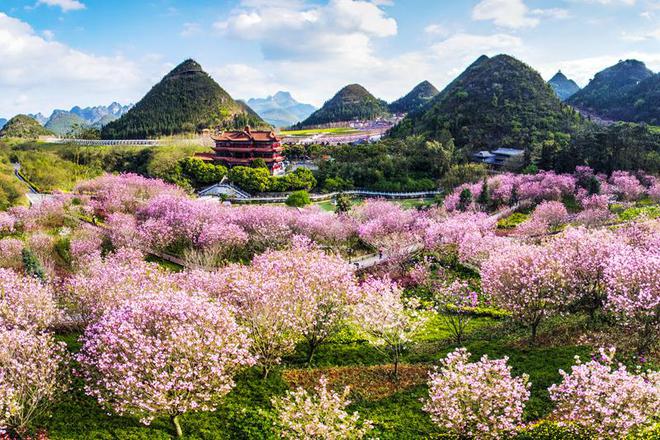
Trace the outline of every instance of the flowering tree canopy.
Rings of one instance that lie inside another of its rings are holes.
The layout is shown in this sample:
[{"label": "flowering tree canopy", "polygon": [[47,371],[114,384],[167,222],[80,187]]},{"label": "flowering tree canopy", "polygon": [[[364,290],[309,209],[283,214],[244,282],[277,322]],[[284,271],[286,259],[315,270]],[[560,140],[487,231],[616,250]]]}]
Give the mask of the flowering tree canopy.
[{"label": "flowering tree canopy", "polygon": [[563,423],[574,423],[596,433],[598,439],[624,439],[631,429],[648,423],[660,413],[660,372],[651,372],[632,374],[623,365],[613,366],[614,349],[606,350],[600,348],[600,358],[583,364],[576,355],[576,364],[572,368],[570,373],[559,371],[563,378],[562,383],[553,385],[549,388],[550,396],[557,406],[552,415]]},{"label": "flowering tree canopy", "polygon": [[449,354],[442,362],[442,366],[430,375],[429,388],[429,400],[425,402],[424,410],[430,414],[435,424],[461,437],[484,439],[499,439],[506,438],[515,431],[521,422],[524,406],[530,395],[529,389],[531,385],[526,375],[514,378],[511,374],[511,367],[507,365],[507,358],[492,361],[485,354],[478,362],[469,363],[470,354],[462,347]]},{"label": "flowering tree canopy", "polygon": [[77,358],[80,363],[86,392],[97,399],[101,405],[108,407],[121,415],[127,414],[139,417],[147,425],[154,417],[169,416],[176,428],[178,436],[183,435],[176,417],[190,411],[207,411],[215,409],[220,399],[234,387],[233,376],[238,370],[255,362],[249,351],[249,341],[246,334],[237,324],[227,308],[202,297],[179,292],[160,292],[156,295],[127,303],[104,314],[100,320],[87,328],[82,338],[83,346]]},{"label": "flowering tree canopy", "polygon": [[56,343],[50,334],[15,329],[0,329],[0,431],[10,428],[23,435],[34,419],[44,414],[58,395],[65,390],[68,384],[66,362],[67,364],[65,343]]},{"label": "flowering tree canopy", "polygon": [[371,422],[367,420],[361,420],[358,413],[349,414],[345,409],[350,403],[348,399],[350,390],[347,386],[341,394],[328,390],[328,384],[325,377],[321,377],[320,382],[316,389],[316,393],[312,394],[302,388],[287,392],[286,396],[272,400],[278,416],[278,423],[282,438],[297,440],[328,440],[361,439],[366,437],[373,428]]}]

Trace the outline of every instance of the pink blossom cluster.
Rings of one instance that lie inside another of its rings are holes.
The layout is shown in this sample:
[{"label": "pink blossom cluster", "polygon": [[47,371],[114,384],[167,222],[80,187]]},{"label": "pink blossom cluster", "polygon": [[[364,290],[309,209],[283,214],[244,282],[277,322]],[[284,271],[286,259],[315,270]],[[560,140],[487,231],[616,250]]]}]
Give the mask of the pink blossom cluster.
[{"label": "pink blossom cluster", "polygon": [[552,416],[562,423],[576,424],[594,432],[599,440],[624,439],[631,430],[649,423],[660,413],[660,372],[631,372],[623,365],[614,366],[614,349],[606,350],[600,348],[600,358],[583,364],[578,356],[570,373],[559,371],[563,379],[562,383],[553,385],[549,388],[550,398],[557,404]]},{"label": "pink blossom cluster", "polygon": [[628,201],[633,201],[638,199],[644,192],[645,188],[635,176],[625,171],[614,171],[610,177],[609,182],[611,186],[611,191],[618,196],[621,200]]},{"label": "pink blossom cluster", "polygon": [[62,226],[64,222],[70,207],[71,197],[68,195],[58,193],[30,207],[18,206],[9,209],[8,214],[15,218],[14,228],[17,230],[29,232],[42,228],[53,228]]},{"label": "pink blossom cluster", "polygon": [[16,218],[12,215],[6,212],[0,212],[0,234],[4,235],[5,234],[10,234],[14,232],[16,224]]},{"label": "pink blossom cluster", "polygon": [[152,198],[162,194],[183,195],[184,191],[174,185],[166,183],[159,179],[150,179],[135,174],[128,173],[116,175],[107,174],[79,184],[73,192],[90,198],[90,205],[98,215],[105,217],[114,212],[133,213],[143,204]]},{"label": "pink blossom cluster", "polygon": [[72,262],[74,265],[79,267],[100,257],[103,240],[101,232],[96,228],[86,225],[84,225],[76,230],[70,241],[70,251]]},{"label": "pink blossom cluster", "polygon": [[486,354],[477,362],[469,363],[470,354],[463,347],[449,354],[441,361],[442,366],[430,374],[429,389],[429,399],[425,402],[424,410],[429,413],[434,423],[441,427],[462,438],[497,439],[507,438],[516,431],[521,423],[525,403],[530,397],[530,384],[526,375],[519,377],[512,376],[510,367],[507,363],[507,358],[497,360],[489,359]]},{"label": "pink blossom cluster", "polygon": [[55,304],[52,287],[48,284],[44,284],[35,278],[23,276],[9,269],[0,269],[0,327],[39,331],[47,328],[58,319],[59,313]]},{"label": "pink blossom cluster", "polygon": [[530,218],[518,226],[515,231],[517,235],[526,236],[535,236],[544,234],[558,227],[569,220],[569,215],[567,210],[562,202],[551,200],[553,201],[544,201],[537,205]]},{"label": "pink blossom cluster", "polygon": [[9,238],[0,239],[0,267],[16,269],[20,269],[22,266],[22,251],[25,245],[20,239],[7,237]]},{"label": "pink blossom cluster", "polygon": [[212,411],[234,386],[234,375],[243,368],[254,364],[254,358],[249,354],[249,337],[238,325],[227,308],[202,296],[174,291],[162,291],[139,300],[128,302],[107,312],[95,323],[87,327],[82,338],[83,345],[77,359],[80,363],[86,393],[96,398],[100,404],[121,415],[132,415],[140,418],[147,425],[156,417],[169,416],[179,432],[178,416],[191,411]]},{"label": "pink blossom cluster", "polygon": [[8,329],[0,327],[0,433],[9,427],[21,435],[26,433],[32,421],[46,414],[49,407],[62,392],[66,390],[68,383],[66,347],[64,343],[55,341],[50,334],[16,329]]},{"label": "pink blossom cluster", "polygon": [[547,316],[560,312],[565,304],[571,301],[573,292],[568,288],[568,280],[564,264],[549,247],[529,245],[512,248],[505,248],[491,255],[490,259],[485,262],[481,269],[482,289],[496,305],[512,313],[514,318],[530,328],[533,339],[539,324]]},{"label": "pink blossom cluster", "polygon": [[384,200],[371,199],[352,209],[350,214],[358,223],[358,234],[361,239],[378,249],[391,253],[403,248],[414,245],[420,240],[425,223],[419,214],[414,210],[406,210],[398,205]]},{"label": "pink blossom cluster", "polygon": [[346,411],[346,407],[351,403],[349,399],[350,388],[346,387],[341,394],[328,389],[328,380],[322,376],[313,394],[302,388],[292,391],[288,391],[285,396],[273,399],[272,403],[278,416],[277,423],[282,438],[289,439],[324,440],[361,439],[367,437],[374,427],[369,420],[362,420],[357,412],[350,414]]}]

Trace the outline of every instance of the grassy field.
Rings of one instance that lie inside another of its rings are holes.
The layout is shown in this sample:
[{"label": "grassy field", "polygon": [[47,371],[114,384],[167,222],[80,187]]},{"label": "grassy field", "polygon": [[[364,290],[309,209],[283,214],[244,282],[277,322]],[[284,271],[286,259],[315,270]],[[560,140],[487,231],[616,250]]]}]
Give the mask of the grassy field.
[{"label": "grassy field", "polygon": [[343,127],[338,127],[336,128],[314,129],[292,130],[285,130],[280,132],[281,135],[286,136],[308,136],[316,134],[334,134],[338,135],[359,133],[361,131],[353,128]]}]

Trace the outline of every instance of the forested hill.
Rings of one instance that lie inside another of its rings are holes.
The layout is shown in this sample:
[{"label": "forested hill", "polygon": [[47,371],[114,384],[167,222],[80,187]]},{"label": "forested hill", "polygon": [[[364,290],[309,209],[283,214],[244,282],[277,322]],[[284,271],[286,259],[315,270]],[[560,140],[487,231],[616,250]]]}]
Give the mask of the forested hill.
[{"label": "forested hill", "polygon": [[196,61],[186,60],[168,74],[148,92],[146,96],[118,120],[112,122],[103,127],[102,136],[107,139],[146,138],[196,132],[200,130],[219,126],[223,128],[241,128],[248,124],[254,127],[263,127],[268,126],[259,116],[248,108],[246,104],[237,102],[208,75]]},{"label": "forested hill", "polygon": [[593,113],[606,119],[619,120],[634,122],[646,122],[656,125],[660,124],[660,74],[655,74],[641,62],[636,60],[626,60],[597,73],[586,87],[571,97],[567,102],[575,107]]},{"label": "forested hill", "polygon": [[390,131],[391,136],[399,138],[415,134],[420,134],[436,140],[446,135],[447,130],[455,140],[456,146],[468,153],[472,151],[502,147],[516,147],[538,152],[543,148],[551,148],[553,144],[566,142],[570,135],[585,123],[578,113],[561,102],[552,89],[535,70],[511,56],[499,55],[491,58],[482,56],[451,83],[420,111],[412,113]]},{"label": "forested hill", "polygon": [[388,114],[387,102],[376,98],[362,86],[358,84],[352,84],[343,88],[331,99],[324,104],[322,108],[313,113],[305,120],[297,125],[301,127],[324,124],[335,122],[349,121],[354,119],[369,120],[384,116]]},{"label": "forested hill", "polygon": [[555,92],[560,99],[560,100],[565,101],[579,91],[580,87],[572,80],[568,78],[559,70],[548,82]]},{"label": "forested hill", "polygon": [[408,113],[421,107],[428,103],[428,102],[440,92],[428,81],[423,81],[423,82],[414,87],[407,95],[391,103],[389,107],[390,112],[395,113]]},{"label": "forested hill", "polygon": [[53,132],[45,128],[30,116],[20,114],[8,120],[0,131],[0,138],[5,137],[10,137],[30,139],[35,139],[41,136],[53,135]]}]

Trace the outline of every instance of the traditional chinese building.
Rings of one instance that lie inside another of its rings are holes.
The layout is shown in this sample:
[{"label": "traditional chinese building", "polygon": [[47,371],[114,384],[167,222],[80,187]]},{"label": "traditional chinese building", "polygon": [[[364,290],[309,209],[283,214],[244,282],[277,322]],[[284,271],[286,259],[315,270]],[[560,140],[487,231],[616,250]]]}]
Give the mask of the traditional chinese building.
[{"label": "traditional chinese building", "polygon": [[256,159],[261,159],[266,163],[273,174],[283,173],[283,164],[284,158],[282,154],[283,148],[280,138],[272,131],[252,131],[248,125],[244,130],[236,131],[227,131],[211,136],[215,144],[213,153],[200,153],[195,156],[203,160],[223,163],[230,167],[239,165],[248,166]]}]

